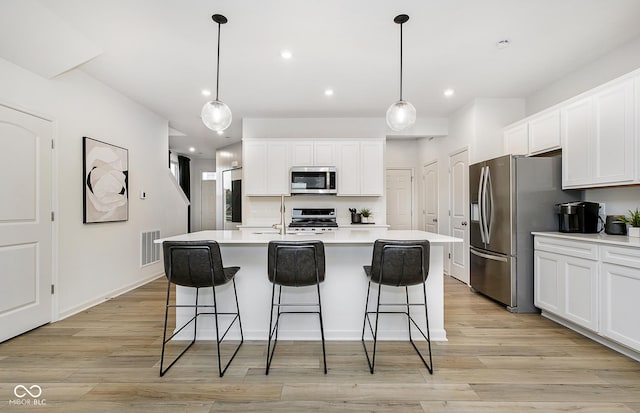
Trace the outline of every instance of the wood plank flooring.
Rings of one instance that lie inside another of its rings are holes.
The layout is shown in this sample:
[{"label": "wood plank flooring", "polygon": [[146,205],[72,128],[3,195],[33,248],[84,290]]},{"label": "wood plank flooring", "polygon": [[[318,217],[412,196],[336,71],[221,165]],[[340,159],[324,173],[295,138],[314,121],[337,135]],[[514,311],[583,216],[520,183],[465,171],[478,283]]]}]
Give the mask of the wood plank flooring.
[{"label": "wood plank flooring", "polygon": [[[42,327],[0,345],[0,411],[22,411],[26,408],[51,412],[364,412],[481,412],[640,412],[640,364],[537,315],[511,314],[496,304],[469,291],[468,287],[449,277],[445,277],[445,325],[450,341],[434,343],[435,374],[430,376],[408,342],[380,342],[375,375],[370,375],[360,342],[327,342],[328,375],[322,374],[322,356],[320,342],[279,342],[269,376],[264,375],[266,342],[245,342],[224,378],[218,378],[215,344],[210,342],[197,343],[162,379],[158,374],[165,292],[164,279],[154,281],[129,293],[62,321]],[[14,386],[36,384],[43,388],[39,406],[15,405]]]}]

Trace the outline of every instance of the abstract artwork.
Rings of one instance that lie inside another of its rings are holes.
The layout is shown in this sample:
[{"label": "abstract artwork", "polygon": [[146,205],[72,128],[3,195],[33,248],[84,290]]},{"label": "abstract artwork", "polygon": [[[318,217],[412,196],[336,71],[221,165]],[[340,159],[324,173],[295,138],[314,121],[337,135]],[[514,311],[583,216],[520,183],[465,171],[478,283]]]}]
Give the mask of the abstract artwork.
[{"label": "abstract artwork", "polygon": [[93,223],[123,221],[128,220],[128,153],[126,149],[90,138],[83,137],[83,160],[84,194],[83,223]]}]

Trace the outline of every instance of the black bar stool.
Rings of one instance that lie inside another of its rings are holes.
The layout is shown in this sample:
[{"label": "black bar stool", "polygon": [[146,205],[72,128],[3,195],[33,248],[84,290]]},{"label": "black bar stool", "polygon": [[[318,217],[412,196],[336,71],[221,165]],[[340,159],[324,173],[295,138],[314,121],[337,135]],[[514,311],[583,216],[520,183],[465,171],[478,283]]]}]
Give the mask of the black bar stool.
[{"label": "black bar stool", "polygon": [[[369,279],[362,334],[362,341],[370,372],[374,373],[377,340],[378,334],[378,322],[380,314],[406,314],[409,332],[409,340],[430,374],[433,374],[433,367],[430,338],[426,292],[426,280],[428,275],[430,246],[427,240],[419,241],[375,240],[373,251],[372,266],[364,266],[365,273]],[[380,303],[380,293],[383,286],[405,287],[406,303]],[[428,343],[429,357],[428,364],[413,340],[411,326],[412,322]],[[410,306],[419,306],[424,306],[426,322],[426,335],[410,315]],[[424,303],[409,303],[408,286],[413,286],[422,284]],[[374,311],[369,311],[369,299],[372,282],[378,285],[377,305]],[[373,339],[373,351],[371,359],[365,341],[365,328],[368,323]],[[380,311],[380,308],[387,306],[406,306],[406,311]],[[375,326],[372,326],[370,314],[375,314]]]},{"label": "black bar stool", "polygon": [[[235,275],[241,267],[223,267],[222,259],[218,243],[214,241],[165,241],[163,245],[165,273],[168,281],[164,328],[160,370],[160,376],[164,375],[194,343],[196,339],[198,317],[202,315],[213,315],[215,319],[217,352],[219,375],[222,377],[243,343],[243,337],[235,281]],[[165,345],[193,321],[194,332],[193,339],[185,349],[163,370],[164,361]],[[194,308],[194,316],[167,338],[167,326],[168,312],[171,307],[185,307]],[[233,354],[223,368],[221,363],[220,344],[236,321],[239,326],[241,339]],[[233,283],[236,307],[236,312],[219,312],[217,307],[216,288],[229,282]],[[195,305],[170,305],[171,283],[182,286],[196,288]],[[198,298],[199,288],[211,287],[213,292],[213,305],[206,305],[198,304]],[[233,319],[222,335],[220,333],[219,316],[233,316]],[[198,312],[198,308],[213,308],[213,312]]]},{"label": "black bar stool", "polygon": [[[320,284],[325,278],[325,260],[324,245],[322,241],[271,241],[268,245],[268,279],[273,283],[268,340],[267,357],[265,374],[269,375],[269,370],[276,346],[280,316],[284,314],[319,314],[324,366],[324,373],[327,374],[324,333],[320,292]],[[285,304],[281,302],[282,292],[282,287],[299,287],[317,285],[317,304]],[[282,311],[282,307],[294,307],[317,306],[319,311]],[[274,325],[274,307],[278,308]],[[275,301],[276,290],[276,284],[278,288],[277,304]],[[273,338],[273,348],[270,347]]]}]

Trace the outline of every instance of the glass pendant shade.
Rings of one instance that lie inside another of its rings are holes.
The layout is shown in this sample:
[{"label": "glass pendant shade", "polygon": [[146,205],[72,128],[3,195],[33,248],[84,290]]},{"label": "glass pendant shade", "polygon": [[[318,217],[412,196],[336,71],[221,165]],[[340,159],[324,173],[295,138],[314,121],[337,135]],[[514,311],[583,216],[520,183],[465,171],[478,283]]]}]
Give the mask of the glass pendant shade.
[{"label": "glass pendant shade", "polygon": [[232,121],[232,114],[230,108],[223,102],[216,100],[206,102],[202,109],[201,114],[202,120],[206,127],[214,131],[223,131],[229,127]]},{"label": "glass pendant shade", "polygon": [[416,118],[416,109],[411,103],[403,100],[399,100],[390,106],[386,113],[386,120],[389,127],[395,131],[402,131],[414,125]]}]

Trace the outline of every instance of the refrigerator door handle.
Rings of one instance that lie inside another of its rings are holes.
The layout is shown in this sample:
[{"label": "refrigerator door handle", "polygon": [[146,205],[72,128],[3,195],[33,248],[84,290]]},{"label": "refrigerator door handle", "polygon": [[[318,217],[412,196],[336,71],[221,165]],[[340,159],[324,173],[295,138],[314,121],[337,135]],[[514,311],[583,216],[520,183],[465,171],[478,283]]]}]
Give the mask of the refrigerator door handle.
[{"label": "refrigerator door handle", "polygon": [[489,167],[487,166],[483,168],[481,175],[482,186],[481,193],[482,195],[480,205],[481,203],[480,213],[481,211],[481,218],[480,222],[481,226],[481,232],[483,235],[483,242],[489,244],[489,237],[487,221],[487,180],[489,171]]},{"label": "refrigerator door handle", "polygon": [[481,167],[480,176],[478,187],[478,209],[479,207],[478,221],[480,229],[480,233],[482,244],[486,243],[485,240],[484,230],[483,217],[483,201],[482,192],[484,177],[484,172],[485,166]]},{"label": "refrigerator door handle", "polygon": [[473,249],[470,249],[470,252],[475,255],[483,258],[501,262],[508,262],[507,258],[498,256],[491,255],[479,252]]},{"label": "refrigerator door handle", "polygon": [[486,240],[489,245],[492,231],[494,212],[494,199],[492,183],[491,178],[490,169],[487,165],[486,169],[485,188],[485,195],[487,199],[488,220],[485,216]]}]

